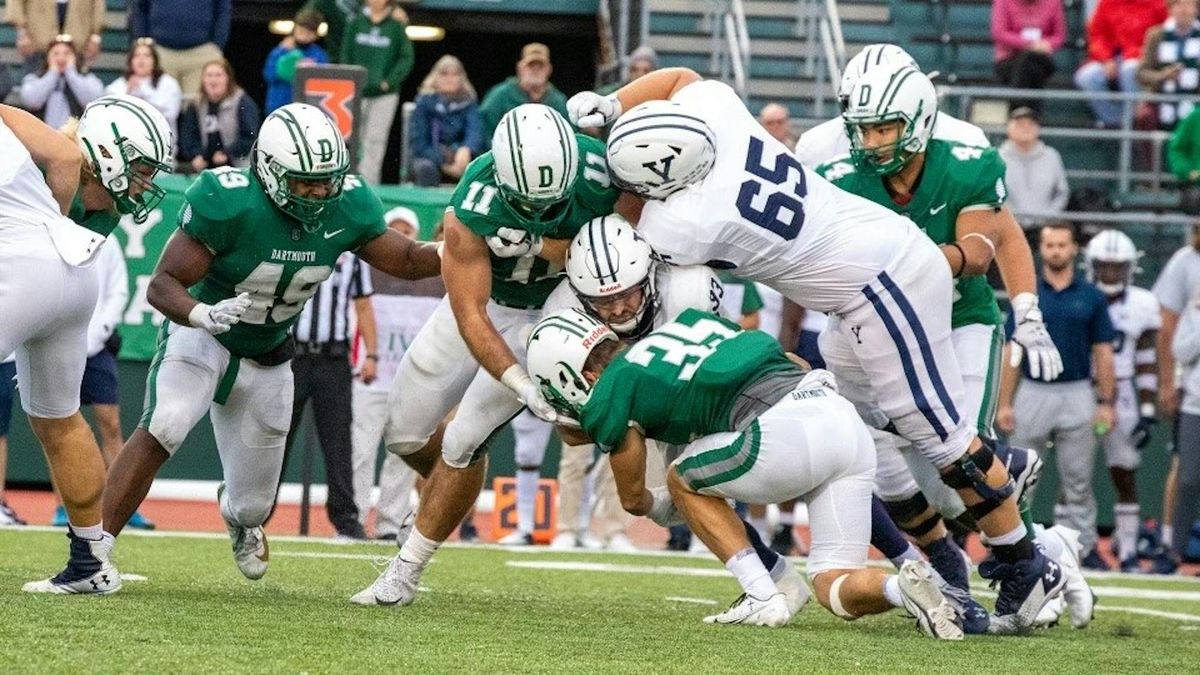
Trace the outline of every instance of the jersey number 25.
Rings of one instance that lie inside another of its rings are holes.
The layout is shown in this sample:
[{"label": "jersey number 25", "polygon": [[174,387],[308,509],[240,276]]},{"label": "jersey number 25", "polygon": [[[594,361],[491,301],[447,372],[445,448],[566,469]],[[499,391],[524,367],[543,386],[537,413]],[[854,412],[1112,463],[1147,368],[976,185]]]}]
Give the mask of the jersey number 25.
[{"label": "jersey number 25", "polygon": [[[736,204],[741,216],[748,221],[772,232],[786,240],[794,240],[803,226],[805,214],[802,200],[807,194],[807,186],[802,164],[793,156],[785,152],[774,157],[774,167],[763,166],[764,142],[752,136],[748,146],[745,169],[751,176],[741,184]],[[755,200],[766,191],[766,197],[760,208],[755,206]]]}]

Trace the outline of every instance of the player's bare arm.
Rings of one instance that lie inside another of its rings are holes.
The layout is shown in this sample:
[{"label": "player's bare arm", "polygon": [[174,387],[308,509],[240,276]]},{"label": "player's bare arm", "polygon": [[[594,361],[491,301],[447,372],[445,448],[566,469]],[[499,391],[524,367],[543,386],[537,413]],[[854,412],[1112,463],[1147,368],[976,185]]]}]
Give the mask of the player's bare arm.
[{"label": "player's bare arm", "polygon": [[377,269],[398,278],[414,280],[435,276],[441,272],[441,259],[437,251],[437,245],[433,243],[420,243],[394,230],[388,229],[384,233],[362,246],[357,253],[368,264]]},{"label": "player's bare arm", "polygon": [[[1138,403],[1142,406],[1154,406],[1156,393],[1158,389],[1158,367],[1155,349],[1158,338],[1158,330],[1147,330],[1140,335],[1137,342],[1135,355],[1135,383],[1138,395]],[[1148,409],[1143,407],[1143,412]],[[1150,417],[1154,415],[1143,415]]]},{"label": "player's bare arm", "polygon": [[207,275],[214,258],[213,254],[202,243],[181,230],[177,230],[168,242],[147,288],[147,301],[156,309],[160,311],[171,321],[181,325],[190,325],[189,315],[199,302],[186,291],[189,287],[197,283]]},{"label": "player's bare arm", "polygon": [[517,360],[496,329],[486,311],[491,292],[491,266],[488,247],[483,238],[473,233],[452,212],[447,212],[445,219],[445,247],[442,271],[451,306],[460,331],[472,354],[482,367],[498,379],[512,366],[517,364]]},{"label": "player's bare arm", "polygon": [[669,99],[683,88],[702,79],[696,72],[686,68],[665,68],[649,73],[626,85],[608,97],[590,91],[577,94],[569,100],[567,106],[571,121],[581,128],[601,127],[613,122],[621,113],[648,101]]},{"label": "player's bare arm", "polygon": [[63,214],[67,213],[79,186],[83,159],[79,149],[68,137],[50,127],[28,112],[8,105],[0,105],[0,118],[28,150],[35,164],[44,171],[46,181]]},{"label": "player's bare arm", "polygon": [[575,446],[593,444],[593,441],[582,429],[567,425],[560,424],[555,426],[556,432],[564,444]]},{"label": "player's bare arm", "polygon": [[1157,334],[1157,353],[1159,384],[1158,394],[1159,402],[1159,411],[1169,416],[1173,417],[1176,413],[1179,401],[1179,396],[1175,380],[1175,359],[1172,349],[1172,345],[1180,318],[1180,314],[1162,306],[1160,310],[1161,327]]},{"label": "player's bare arm", "polygon": [[1005,287],[1011,299],[1022,293],[1036,294],[1036,274],[1031,249],[1024,232],[1009,208],[1006,204],[998,214],[998,223],[995,260]]},{"label": "player's bare arm", "polygon": [[1097,399],[1096,414],[1096,423],[1103,423],[1105,428],[1110,429],[1115,425],[1115,417],[1114,404],[1116,393],[1116,381],[1114,367],[1114,355],[1112,342],[1103,342],[1092,345],[1092,353],[1094,368],[1094,379]]},{"label": "player's bare arm", "polygon": [[941,247],[956,277],[979,275],[986,273],[996,255],[996,243],[999,218],[997,212],[991,209],[975,209],[961,212],[956,221],[956,241]]},{"label": "player's bare arm", "polygon": [[645,487],[646,451],[645,438],[637,429],[629,428],[618,448],[610,454],[610,462],[622,507],[630,514],[641,516],[648,515],[654,502],[652,495]]}]

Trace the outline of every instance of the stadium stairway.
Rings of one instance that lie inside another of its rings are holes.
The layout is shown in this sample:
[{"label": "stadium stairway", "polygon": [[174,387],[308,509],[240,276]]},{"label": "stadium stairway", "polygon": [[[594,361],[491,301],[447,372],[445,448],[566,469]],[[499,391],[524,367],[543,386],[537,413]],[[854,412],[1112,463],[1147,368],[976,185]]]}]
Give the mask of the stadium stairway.
[{"label": "stadium stairway", "polygon": [[[129,44],[127,24],[126,0],[106,0],[105,28],[101,35],[101,52],[92,70],[106,85],[124,73],[126,55]],[[20,83],[23,59],[15,47],[16,32],[12,25],[3,22],[0,26],[0,64],[8,68],[13,79],[14,86]],[[0,17],[6,4],[5,0],[0,0]]]}]

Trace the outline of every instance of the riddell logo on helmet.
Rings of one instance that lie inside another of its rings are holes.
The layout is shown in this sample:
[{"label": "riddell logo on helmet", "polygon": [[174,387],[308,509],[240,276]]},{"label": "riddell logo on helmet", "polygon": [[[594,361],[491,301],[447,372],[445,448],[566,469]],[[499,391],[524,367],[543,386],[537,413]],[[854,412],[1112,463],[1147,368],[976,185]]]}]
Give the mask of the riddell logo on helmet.
[{"label": "riddell logo on helmet", "polygon": [[606,286],[601,286],[598,291],[603,294],[607,294],[616,291],[622,290],[625,286],[620,282],[614,284]]},{"label": "riddell logo on helmet", "polygon": [[583,346],[586,350],[592,347],[610,331],[606,326],[597,326],[583,341]]}]

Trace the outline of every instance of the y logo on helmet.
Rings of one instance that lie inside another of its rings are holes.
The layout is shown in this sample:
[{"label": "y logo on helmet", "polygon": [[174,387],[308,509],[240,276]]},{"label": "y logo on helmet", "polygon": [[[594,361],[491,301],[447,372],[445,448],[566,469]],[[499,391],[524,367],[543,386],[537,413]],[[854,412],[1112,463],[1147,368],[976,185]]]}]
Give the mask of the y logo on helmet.
[{"label": "y logo on helmet", "polygon": [[539,168],[539,188],[544,188],[551,187],[554,183],[554,175],[553,168],[548,165],[541,165]]},{"label": "y logo on helmet", "polygon": [[671,167],[676,155],[669,155],[656,161],[643,163],[643,167],[652,172],[660,178],[663,184],[668,183],[671,179]]}]

